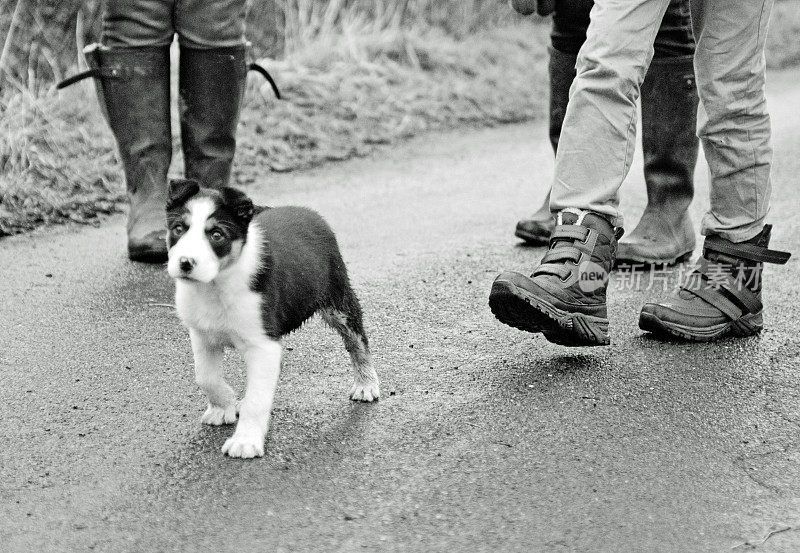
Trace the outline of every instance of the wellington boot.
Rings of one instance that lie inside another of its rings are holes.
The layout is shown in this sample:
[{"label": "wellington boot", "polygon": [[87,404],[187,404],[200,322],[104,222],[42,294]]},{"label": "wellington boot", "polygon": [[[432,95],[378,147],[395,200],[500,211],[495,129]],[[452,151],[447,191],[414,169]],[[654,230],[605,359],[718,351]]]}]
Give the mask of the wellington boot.
[{"label": "wellington boot", "polygon": [[649,202],[637,226],[619,242],[617,265],[636,264],[669,265],[690,258],[695,246],[695,230],[688,212],[694,193],[693,176],[698,155],[699,142],[695,133],[698,99],[694,78],[692,57],[653,60],[641,89],[642,121],[642,139],[644,155],[644,172]]},{"label": "wellington boot", "polygon": [[228,185],[236,147],[236,133],[246,81],[247,67],[245,59],[246,47],[242,45],[233,47],[208,49],[196,49],[180,46],[179,88],[181,132],[185,164],[185,178],[196,180],[203,186],[217,189]]}]

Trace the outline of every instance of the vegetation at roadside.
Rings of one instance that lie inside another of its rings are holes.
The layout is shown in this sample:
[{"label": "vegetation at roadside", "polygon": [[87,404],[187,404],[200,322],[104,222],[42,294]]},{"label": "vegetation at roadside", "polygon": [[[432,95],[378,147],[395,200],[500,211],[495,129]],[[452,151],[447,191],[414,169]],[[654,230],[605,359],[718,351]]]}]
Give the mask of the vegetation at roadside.
[{"label": "vegetation at roadside", "polygon": [[[320,25],[316,15],[304,24],[305,34],[287,33],[287,40],[298,45],[280,60],[266,58],[259,61],[275,76],[284,98],[276,101],[269,86],[257,74],[251,74],[240,124],[234,180],[235,184],[267,183],[269,171],[287,171],[369,153],[378,145],[389,144],[427,130],[467,125],[482,126],[528,120],[541,115],[545,94],[546,25],[506,15],[504,22],[473,30],[463,21],[455,31],[436,25],[397,25],[390,19],[381,27],[355,10],[337,18],[334,26]],[[51,92],[35,96],[20,92],[0,103],[0,237],[46,224],[68,220],[90,223],[98,215],[122,209],[125,196],[123,180],[112,137],[101,117],[91,82],[87,81],[56,94]],[[177,118],[173,108],[176,159],[171,172],[179,174],[181,167]]]}]

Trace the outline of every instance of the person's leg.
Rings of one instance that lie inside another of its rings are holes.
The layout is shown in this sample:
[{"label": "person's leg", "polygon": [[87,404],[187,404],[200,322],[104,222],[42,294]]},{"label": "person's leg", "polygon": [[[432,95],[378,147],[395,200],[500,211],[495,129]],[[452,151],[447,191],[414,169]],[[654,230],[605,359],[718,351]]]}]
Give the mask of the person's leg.
[{"label": "person's leg", "polygon": [[763,224],[769,207],[771,149],[769,144],[770,126],[764,95],[765,73],[764,46],[772,0],[732,3],[721,0],[693,1],[692,17],[697,45],[695,64],[701,103],[698,128],[711,174],[711,207],[703,222],[703,232],[706,236],[703,254],[696,268],[664,302],[647,304],[642,308],[639,325],[644,330],[696,341],[706,341],[729,335],[751,336],[762,329],[761,276],[764,262],[784,264],[790,255],[768,249],[772,226]]},{"label": "person's leg", "polygon": [[607,280],[614,260],[622,220],[617,208],[617,191],[629,169],[635,141],[636,103],[640,86],[653,53],[653,42],[669,0],[598,0],[593,8],[586,40],[578,56],[577,75],[573,83],[557,154],[554,183],[551,195],[551,210],[561,212],[550,242],[550,249],[530,278],[515,272],[504,272],[493,282],[489,305],[499,321],[527,331],[543,333],[548,340],[570,346],[607,345],[609,341],[606,301]]},{"label": "person's leg", "polygon": [[104,46],[111,48],[126,48],[164,46],[171,44],[174,36],[174,28],[172,22],[172,16],[174,5],[174,0],[107,0],[104,5],[102,42]]},{"label": "person's leg", "polygon": [[[555,155],[557,151],[558,143],[569,98],[569,91],[576,72],[575,67],[578,53],[586,38],[586,30],[589,24],[589,15],[593,4],[593,0],[559,0],[555,5],[551,35],[550,57],[548,66],[550,89],[549,116],[549,139]],[[532,216],[517,223],[514,234],[530,245],[547,245],[554,226],[554,220],[550,208],[550,182],[547,182],[548,191],[541,205]]]},{"label": "person's leg", "polygon": [[706,0],[702,2],[694,1],[692,15],[697,43],[695,62],[701,103],[698,118],[698,131],[710,171],[710,209],[702,221],[702,235],[717,235],[734,242],[748,240],[761,232],[768,210],[771,191],[770,175],[772,152],[770,141],[770,120],[766,104],[764,47],[773,0],[759,0],[729,3],[724,0]]},{"label": "person's leg", "polygon": [[87,50],[88,63],[100,71],[96,86],[102,109],[116,140],[125,175],[130,205],[127,228],[129,257],[135,261],[162,262],[166,260],[166,231],[165,210],[167,187],[167,173],[171,158],[169,67],[169,48],[173,35],[171,19],[172,2],[167,0],[109,0],[105,6],[102,45]]},{"label": "person's leg", "polygon": [[696,118],[698,103],[693,64],[695,46],[691,26],[689,0],[672,0],[663,19],[654,43],[654,56],[641,87],[642,141],[648,203],[636,227],[619,241],[617,265],[645,263],[652,264],[672,264],[690,257],[695,245],[695,230],[688,212],[694,193],[693,177],[700,143],[696,135]]},{"label": "person's leg", "polygon": [[618,209],[618,189],[629,171],[635,145],[638,95],[640,87],[653,55],[653,43],[670,0],[598,0],[593,8],[586,41],[578,56],[577,75],[573,83],[557,154],[551,201],[551,211],[556,212],[569,207],[579,208],[604,215],[617,226],[622,227],[622,217]]},{"label": "person's leg", "polygon": [[[550,89],[549,136],[554,154],[557,150],[558,142],[569,97],[569,90],[575,75],[575,65],[577,54],[566,53],[551,48],[549,66]],[[529,218],[518,221],[515,230],[515,236],[522,239],[529,245],[547,245],[554,226],[554,219],[550,209],[550,189],[551,183],[547,181],[548,190],[539,208]]]},{"label": "person's leg", "polygon": [[185,0],[179,3],[176,12],[176,24],[180,46],[180,70],[179,74],[181,131],[186,177],[197,180],[204,186],[217,188],[228,185],[236,146],[236,133],[247,74],[244,32],[246,1],[242,0]]}]

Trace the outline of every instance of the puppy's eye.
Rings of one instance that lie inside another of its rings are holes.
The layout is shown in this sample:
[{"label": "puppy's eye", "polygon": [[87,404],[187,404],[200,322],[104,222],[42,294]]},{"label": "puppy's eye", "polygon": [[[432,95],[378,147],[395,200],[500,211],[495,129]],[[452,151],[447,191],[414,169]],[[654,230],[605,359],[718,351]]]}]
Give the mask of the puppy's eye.
[{"label": "puppy's eye", "polygon": [[225,239],[225,236],[223,232],[217,229],[213,229],[210,234],[210,237],[213,241],[217,242],[221,241]]},{"label": "puppy's eye", "polygon": [[172,227],[172,231],[176,236],[180,236],[181,235],[186,231],[186,227],[182,224],[181,223],[177,224]]}]

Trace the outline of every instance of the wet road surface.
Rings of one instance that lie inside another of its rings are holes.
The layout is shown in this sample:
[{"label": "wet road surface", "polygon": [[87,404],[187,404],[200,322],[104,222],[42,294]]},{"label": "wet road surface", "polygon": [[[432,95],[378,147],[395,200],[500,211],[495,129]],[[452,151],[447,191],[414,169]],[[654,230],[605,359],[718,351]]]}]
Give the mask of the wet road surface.
[{"label": "wet road surface", "polygon": [[[363,159],[291,175],[269,176],[248,191],[261,203],[306,205],[320,210],[336,231],[356,290],[361,298],[384,394],[378,404],[349,403],[350,365],[337,336],[315,320],[290,337],[264,458],[249,462],[224,458],[219,449],[233,428],[200,427],[204,399],[193,382],[189,339],[172,312],[172,285],[163,268],[133,265],[124,258],[124,219],[117,216],[98,228],[60,228],[0,241],[2,332],[0,336],[0,549],[7,551],[704,551],[800,551],[800,233],[798,179],[800,172],[800,93],[797,72],[772,75],[769,86],[775,145],[773,247],[796,252],[788,265],[766,269],[766,330],[758,337],[707,344],[663,343],[640,333],[636,325],[640,304],[663,293],[660,279],[635,286],[621,274],[614,277],[610,299],[612,346],[571,350],[496,323],[486,304],[491,280],[503,269],[530,270],[544,250],[518,247],[512,233],[516,220],[534,210],[553,166],[543,124],[433,134]],[[631,229],[645,202],[640,159],[622,193]],[[704,165],[698,169],[698,196],[692,208],[696,223],[708,201]],[[233,353],[225,358],[235,389],[243,388],[242,362]]]}]

